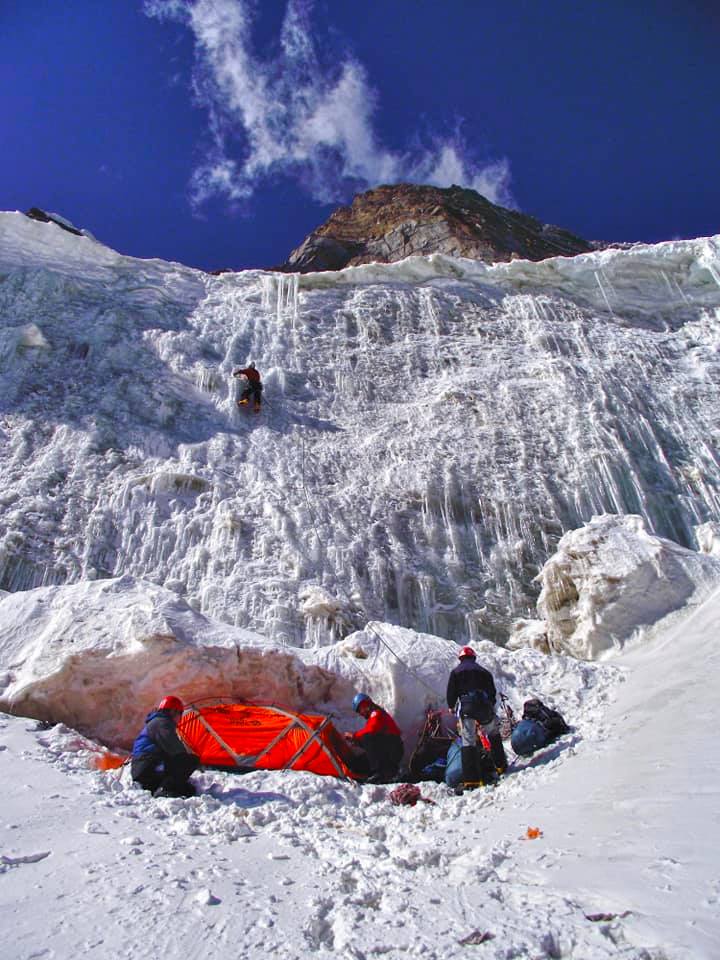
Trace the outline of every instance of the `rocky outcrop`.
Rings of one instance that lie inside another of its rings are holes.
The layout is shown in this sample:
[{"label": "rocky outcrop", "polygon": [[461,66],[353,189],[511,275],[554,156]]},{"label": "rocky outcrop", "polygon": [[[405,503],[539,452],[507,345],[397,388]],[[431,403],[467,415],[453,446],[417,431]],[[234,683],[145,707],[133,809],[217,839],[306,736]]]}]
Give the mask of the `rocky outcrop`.
[{"label": "rocky outcrop", "polygon": [[30,218],[42,222],[53,223],[60,227],[64,230],[78,236],[83,236],[83,232],[77,228],[68,221],[56,214],[48,213],[37,207],[31,207],[25,214]]},{"label": "rocky outcrop", "polygon": [[540,260],[555,256],[571,256],[596,249],[594,245],[558,227],[544,224],[535,218],[494,204],[473,190],[455,186],[444,188],[406,184],[379,186],[356,197],[351,205],[337,209],[324,224],[312,232],[278,269],[295,272],[327,271],[370,262],[394,262],[409,256],[437,253],[492,262],[501,262],[516,259]]}]

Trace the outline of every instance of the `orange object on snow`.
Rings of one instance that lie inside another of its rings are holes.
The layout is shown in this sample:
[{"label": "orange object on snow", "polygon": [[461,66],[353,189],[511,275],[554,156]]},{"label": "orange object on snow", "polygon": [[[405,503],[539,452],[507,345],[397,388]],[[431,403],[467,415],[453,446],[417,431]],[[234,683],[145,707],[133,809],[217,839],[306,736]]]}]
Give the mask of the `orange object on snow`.
[{"label": "orange object on snow", "polygon": [[92,765],[97,769],[103,771],[118,769],[123,765],[129,757],[110,753],[103,753],[93,757],[91,761]]},{"label": "orange object on snow", "polygon": [[177,733],[203,765],[225,767],[243,770],[256,769],[291,769],[344,778],[357,779],[350,767],[352,751],[329,717],[297,713],[285,707],[247,702],[226,703],[213,701],[203,705],[189,705],[177,725]]},{"label": "orange object on snow", "polygon": [[526,838],[529,839],[536,839],[542,837],[543,833],[541,829],[536,827],[527,827]]}]

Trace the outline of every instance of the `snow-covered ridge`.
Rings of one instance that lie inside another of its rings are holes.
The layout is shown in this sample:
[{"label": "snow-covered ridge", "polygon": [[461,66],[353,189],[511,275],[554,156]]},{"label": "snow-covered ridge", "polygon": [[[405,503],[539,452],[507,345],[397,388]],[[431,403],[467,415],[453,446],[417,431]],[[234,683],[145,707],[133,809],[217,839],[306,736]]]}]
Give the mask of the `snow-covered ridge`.
[{"label": "snow-covered ridge", "polygon": [[[697,524],[720,521],[718,448],[719,238],[598,252],[575,258],[488,266],[438,256],[299,277],[253,271],[212,277],[176,264],[123,257],[96,242],[14,214],[0,214],[0,351],[3,366],[0,405],[0,590],[129,576],[167,586],[198,612],[294,646],[328,643],[376,619],[455,640],[505,639],[514,617],[534,617],[538,574],[563,534],[605,513],[638,514],[651,532],[693,549]],[[231,369],[253,358],[265,376],[267,404],[257,419],[237,411]]]},{"label": "snow-covered ridge", "polygon": [[[341,270],[304,275],[300,281],[303,288],[333,287],[339,284],[424,283],[442,279],[457,280],[520,290],[524,284],[531,285],[534,293],[547,287],[557,294],[580,295],[596,309],[612,313],[616,307],[622,315],[631,303],[639,312],[658,311],[664,313],[687,304],[684,287],[691,288],[694,302],[705,287],[709,306],[718,304],[715,287],[720,286],[720,234],[713,237],[671,241],[655,244],[634,244],[629,249],[610,248],[572,257],[555,257],[540,261],[516,260],[509,263],[488,264],[480,261],[438,254],[411,257],[392,264],[376,263],[345,268]],[[603,270],[612,274],[612,280],[604,284]]]}]

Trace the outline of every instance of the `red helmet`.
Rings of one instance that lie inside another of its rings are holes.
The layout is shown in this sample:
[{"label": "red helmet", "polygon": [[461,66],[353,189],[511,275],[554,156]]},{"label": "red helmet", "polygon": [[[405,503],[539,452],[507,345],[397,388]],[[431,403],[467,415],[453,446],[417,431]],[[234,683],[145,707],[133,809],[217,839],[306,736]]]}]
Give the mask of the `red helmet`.
[{"label": "red helmet", "polygon": [[173,695],[171,695],[163,698],[158,705],[157,709],[160,710],[184,711],[184,704],[179,698]]},{"label": "red helmet", "polygon": [[468,657],[475,659],[476,655],[475,652],[470,646],[464,646],[458,654],[458,658],[461,659]]}]

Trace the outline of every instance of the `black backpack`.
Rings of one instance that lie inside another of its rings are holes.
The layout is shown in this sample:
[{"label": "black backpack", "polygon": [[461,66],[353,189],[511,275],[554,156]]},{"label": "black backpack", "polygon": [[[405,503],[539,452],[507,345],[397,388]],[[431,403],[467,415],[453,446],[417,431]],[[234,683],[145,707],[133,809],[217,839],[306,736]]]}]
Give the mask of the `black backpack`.
[{"label": "black backpack", "polygon": [[486,691],[482,690],[474,690],[460,696],[460,713],[461,717],[468,717],[474,719],[482,724],[490,724],[495,717],[494,704]]},{"label": "black backpack", "polygon": [[557,711],[550,708],[545,705],[538,699],[532,699],[525,702],[523,708],[523,719],[532,720],[541,723],[547,730],[552,739],[559,737],[569,732],[569,728],[561,714]]}]

